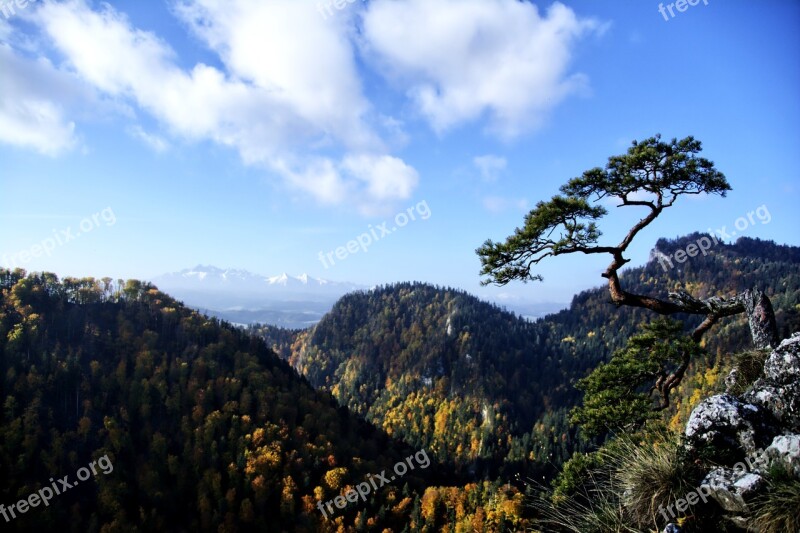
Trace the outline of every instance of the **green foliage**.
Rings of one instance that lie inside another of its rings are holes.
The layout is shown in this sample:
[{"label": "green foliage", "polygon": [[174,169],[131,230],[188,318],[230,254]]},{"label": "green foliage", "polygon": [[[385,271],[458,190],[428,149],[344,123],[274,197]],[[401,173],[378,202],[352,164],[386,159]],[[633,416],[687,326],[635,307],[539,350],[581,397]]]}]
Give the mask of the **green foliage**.
[{"label": "green foliage", "polygon": [[[560,462],[572,453],[575,434],[559,406],[573,403],[578,394],[566,384],[585,371],[585,364],[570,353],[572,349],[554,338],[550,328],[534,324],[464,292],[417,283],[401,283],[344,296],[315,328],[290,336],[271,327],[254,328],[315,386],[331,393],[340,404],[415,447],[428,449],[442,461],[453,463],[463,471],[474,468],[478,460],[488,476],[504,473],[527,472],[527,468],[551,469],[545,461]],[[545,343],[558,349],[545,352],[538,347]]]},{"label": "green foliage", "polygon": [[587,453],[576,452],[568,461],[564,463],[563,467],[557,476],[553,481],[552,501],[557,505],[564,502],[581,490],[585,485],[592,472],[597,470],[603,463],[603,455],[597,452]]},{"label": "green foliage", "polygon": [[[481,275],[488,276],[482,283],[504,285],[514,280],[541,280],[541,276],[532,273],[532,268],[546,258],[571,253],[608,253],[613,255],[619,269],[624,263],[621,256],[637,233],[684,195],[715,194],[725,196],[730,187],[724,175],[716,169],[711,161],[697,156],[702,150],[701,143],[690,136],[680,140],[662,141],[660,134],[640,142],[634,141],[626,154],[610,157],[605,168],[594,168],[571,180],[560,188],[562,195],[556,195],[548,202],[541,202],[524,218],[524,224],[502,243],[488,240],[476,251],[482,263]],[[651,213],[636,225],[616,246],[596,246],[601,233],[595,223],[608,212],[600,202],[607,198],[615,199],[622,206],[637,206],[649,208]]]},{"label": "green foliage", "polygon": [[554,504],[552,495],[540,494],[531,500],[531,505],[536,515],[535,525],[542,531],[557,533],[645,533],[645,531],[631,526],[619,498],[620,490],[614,483],[614,479],[605,475],[607,473],[590,470],[585,473],[591,481],[591,489],[582,489],[580,493],[567,498],[558,499]]},{"label": "green foliage", "polygon": [[622,200],[635,193],[641,192],[666,194],[665,203],[669,204],[681,194],[718,194],[724,197],[731,188],[723,174],[715,169],[713,162],[697,156],[702,150],[702,143],[691,136],[678,140],[674,138],[669,142],[662,141],[660,134],[641,141],[634,141],[626,154],[610,157],[605,169],[597,168],[587,171],[580,177],[572,179],[560,190],[570,196],[581,198],[613,196]]},{"label": "green foliage", "polygon": [[[373,473],[388,472],[413,451],[336,404],[329,394],[315,390],[261,340],[242,330],[194,312],[148,284],[136,281],[99,283],[90,278],[58,280],[54,275],[0,271],[0,503],[11,504],[41,487],[50,477],[72,476],[92,459],[107,453],[115,469],[108,476],[101,475],[57,497],[48,507],[34,510],[5,525],[4,531],[53,531],[67,523],[72,531],[303,531],[336,532],[402,530],[449,531],[453,521],[483,527],[485,532],[525,530],[521,491],[508,483],[484,481],[460,485],[450,465],[434,462],[425,470],[408,471],[401,483],[390,483],[325,520],[315,504],[340,496]],[[443,514],[427,513],[426,498],[433,498]],[[279,344],[290,341],[290,335],[274,339]]]},{"label": "green foliage", "polygon": [[[492,279],[482,281],[483,285],[494,283],[502,285],[516,279],[524,281],[541,280],[541,276],[531,275],[531,267],[544,258],[574,251],[596,243],[601,234],[593,221],[602,218],[608,211],[602,206],[591,206],[585,198],[554,196],[550,201],[538,203],[533,211],[526,215],[524,226],[515,230],[505,243],[495,243],[489,240],[478,250],[483,266],[481,275],[492,274]],[[551,237],[553,229],[563,225],[564,230],[557,240]]]},{"label": "green foliage", "polygon": [[693,358],[701,353],[702,349],[684,334],[682,323],[666,319],[658,319],[642,327],[643,332],[630,338],[625,348],[615,352],[609,363],[602,363],[587,376],[579,381],[577,386],[585,392],[583,404],[572,411],[571,422],[581,425],[588,435],[599,435],[609,431],[616,432],[639,428],[645,421],[659,416],[654,410],[654,401],[650,392],[655,381],[666,376],[686,358]]},{"label": "green foliage", "polygon": [[[252,328],[314,385],[332,393],[338,402],[411,445],[436,451],[437,457],[462,469],[498,475],[548,476],[575,452],[588,449],[589,443],[581,442],[566,413],[581,401],[582,394],[571,385],[626,346],[629,338],[641,332],[640,324],[653,318],[647,310],[609,305],[607,288],[599,288],[577,293],[568,309],[533,322],[521,320],[463,292],[420,284],[403,283],[345,296],[316,327],[299,333],[268,327]],[[800,302],[800,249],[744,238],[731,245],[721,243],[707,256],[700,255],[667,273],[655,261],[620,273],[625,286],[638,293],[664,293],[681,289],[703,296],[734,293],[756,286],[765,290],[774,303],[779,330],[795,330],[799,317],[791,312]],[[712,329],[705,344],[708,354],[700,353],[687,371],[684,388],[674,391],[671,408],[663,413],[669,418],[677,408],[686,409],[700,380],[714,364],[722,368],[730,364],[730,354],[751,345],[748,323],[743,315]],[[665,254],[684,248],[700,236],[696,234],[675,240],[659,240],[656,247]],[[681,316],[688,330],[697,326],[701,317]]]},{"label": "green foliage", "polygon": [[[114,467],[111,474],[98,476],[3,526],[14,531],[51,531],[68,524],[72,531],[289,531],[353,531],[357,510],[348,508],[327,522],[315,507],[318,497],[331,498],[368,475],[389,468],[411,451],[342,409],[328,396],[314,390],[259,340],[229,325],[193,312],[147,283],[101,283],[90,278],[58,280],[54,275],[0,271],[0,458],[0,503],[8,505],[37,490],[52,477],[71,476],[92,459],[107,453]],[[400,489],[391,485],[376,492],[358,510],[378,528],[401,530],[412,508],[380,513],[396,499]],[[446,476],[447,466],[431,466],[430,470],[413,472],[404,477],[410,499],[420,499],[424,485],[418,475],[436,471]],[[325,480],[336,480],[337,488],[331,489]]]},{"label": "green foliage", "polygon": [[[605,289],[588,290],[574,297],[572,308],[530,324],[459,292],[408,283],[344,300],[317,329],[274,337],[285,358],[313,382],[336,396],[315,391],[263,343],[244,332],[194,312],[145,283],[67,278],[0,269],[0,503],[15,502],[51,477],[72,474],[99,452],[109,452],[115,471],[59,497],[59,501],[6,525],[9,530],[50,530],[68,523],[73,530],[241,530],[352,531],[360,526],[370,530],[450,531],[453,516],[463,530],[490,521],[490,531],[523,530],[515,487],[499,480],[484,490],[491,469],[527,473],[546,464],[558,465],[581,446],[564,412],[580,399],[569,383],[625,344],[645,317],[642,309],[611,309]],[[622,273],[625,283],[639,292],[684,289],[697,293],[718,294],[758,285],[771,295],[781,331],[797,330],[800,297],[800,249],[742,238],[734,245],[720,244],[711,255],[697,257],[666,275],[655,262]],[[391,466],[409,451],[339,406],[350,404],[410,444],[436,443],[433,485],[438,496],[423,506],[424,480],[408,476],[409,489],[386,487],[367,502],[341,512],[334,521],[324,521],[314,506],[318,497],[334,495],[324,479],[331,470],[341,473],[344,487]],[[749,344],[747,325],[743,318],[719,327],[706,346],[718,359]],[[608,498],[598,514],[614,532],[613,518],[621,503]],[[453,463],[477,483],[451,487]],[[684,247],[697,236],[657,243],[662,252]]]},{"label": "green foliage", "polygon": [[642,443],[627,439],[618,439],[617,445],[607,447],[608,462],[614,466],[621,491],[621,501],[631,522],[639,527],[644,527],[663,521],[658,512],[660,507],[666,508],[680,498],[684,498],[686,494],[695,490],[702,478],[701,471],[688,460],[676,435],[664,434],[658,439]]}]

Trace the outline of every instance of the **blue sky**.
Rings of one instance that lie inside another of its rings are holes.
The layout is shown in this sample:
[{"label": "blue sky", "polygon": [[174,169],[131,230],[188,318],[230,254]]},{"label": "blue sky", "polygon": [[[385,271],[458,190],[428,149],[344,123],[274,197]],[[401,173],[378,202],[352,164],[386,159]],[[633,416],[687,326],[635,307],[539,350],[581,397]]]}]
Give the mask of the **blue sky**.
[{"label": "blue sky", "polygon": [[[763,205],[770,212],[769,224],[757,219],[740,233],[798,246],[800,142],[800,3],[788,0],[703,0],[665,20],[656,1],[600,0],[525,3],[512,0],[375,0],[319,10],[318,1],[279,0],[37,1],[0,15],[0,264],[67,275],[146,278],[200,264],[239,268],[270,275],[285,272],[367,284],[417,280],[459,287],[488,298],[567,302],[574,292],[600,284],[606,258],[569,255],[542,265],[544,283],[480,289],[475,248],[488,238],[504,239],[537,201],[549,199],[562,183],[626,150],[631,141],[661,132],[667,138],[694,135],[734,188],[727,198],[686,198],[639,236],[630,256],[634,265],[643,263],[656,239],[727,226]],[[600,227],[614,243],[640,212],[614,213]],[[346,244],[384,224],[390,233],[353,252]],[[398,228],[396,215],[410,210],[417,218]]]}]

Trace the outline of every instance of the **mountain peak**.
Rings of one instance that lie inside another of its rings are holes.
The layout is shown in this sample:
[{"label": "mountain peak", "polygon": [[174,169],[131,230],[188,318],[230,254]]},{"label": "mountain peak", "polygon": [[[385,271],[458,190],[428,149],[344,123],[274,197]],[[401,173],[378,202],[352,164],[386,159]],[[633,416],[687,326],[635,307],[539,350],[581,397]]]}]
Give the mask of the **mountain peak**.
[{"label": "mountain peak", "polygon": [[288,274],[284,272],[279,275],[266,278],[266,282],[271,285],[276,284],[281,285],[285,285],[289,283],[290,277]]},{"label": "mountain peak", "polygon": [[254,297],[262,297],[275,295],[276,291],[309,294],[329,293],[338,296],[364,287],[357,284],[345,282],[335,282],[313,277],[306,273],[294,276],[284,272],[274,276],[266,276],[239,269],[224,269],[209,265],[198,265],[194,267],[156,277],[152,280],[163,290],[180,292],[180,289],[224,291],[233,293],[242,292]]}]

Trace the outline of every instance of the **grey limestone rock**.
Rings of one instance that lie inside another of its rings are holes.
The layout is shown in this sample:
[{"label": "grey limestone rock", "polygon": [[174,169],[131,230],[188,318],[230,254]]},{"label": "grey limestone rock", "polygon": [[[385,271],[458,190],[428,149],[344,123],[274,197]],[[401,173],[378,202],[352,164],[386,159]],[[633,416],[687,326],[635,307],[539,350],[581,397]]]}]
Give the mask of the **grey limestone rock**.
[{"label": "grey limestone rock", "polygon": [[770,412],[774,418],[793,433],[800,433],[800,333],[796,333],[791,337],[783,341],[770,355],[767,359],[764,366],[764,377],[756,381],[751,390],[743,396],[744,401],[754,404]]},{"label": "grey limestone rock", "polygon": [[768,459],[771,465],[778,463],[782,464],[785,468],[793,473],[796,478],[800,479],[800,435],[780,435],[775,438],[772,443],[765,451],[765,455]]},{"label": "grey limestone rock", "polygon": [[752,454],[761,446],[771,441],[771,437],[768,417],[758,407],[744,402],[729,394],[722,394],[709,397],[698,405],[691,414],[686,427],[685,434],[691,446],[698,447],[705,445],[710,445],[732,449],[747,454]]},{"label": "grey limestone rock", "polygon": [[740,468],[729,468],[721,467],[710,471],[701,484],[699,490],[717,501],[722,508],[728,512],[743,513],[748,511],[748,504],[764,485],[766,480],[760,475]]}]

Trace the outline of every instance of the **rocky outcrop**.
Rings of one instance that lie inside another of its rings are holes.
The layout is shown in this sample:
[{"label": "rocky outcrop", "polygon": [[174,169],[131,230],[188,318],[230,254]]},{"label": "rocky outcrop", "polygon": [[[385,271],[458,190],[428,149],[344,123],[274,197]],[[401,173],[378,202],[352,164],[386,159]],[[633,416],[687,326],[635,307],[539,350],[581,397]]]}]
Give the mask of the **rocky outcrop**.
[{"label": "rocky outcrop", "polygon": [[800,435],[780,435],[774,439],[772,443],[764,452],[770,466],[779,463],[787,470],[793,473],[796,478],[800,479]]},{"label": "rocky outcrop", "polygon": [[688,421],[685,432],[689,445],[695,448],[710,446],[737,450],[737,455],[749,454],[771,442],[773,430],[770,415],[754,405],[748,404],[729,394],[722,394],[707,398],[694,409]]},{"label": "rocky outcrop", "polygon": [[744,401],[760,407],[770,412],[777,421],[794,433],[800,433],[800,334],[797,333],[790,338],[783,341],[770,355],[767,359],[764,366],[764,376],[755,382],[751,390],[742,397]]},{"label": "rocky outcrop", "polygon": [[707,475],[700,486],[700,490],[712,497],[726,511],[738,513],[749,511],[748,505],[759,492],[766,482],[763,476],[758,473],[748,472],[744,470],[720,467],[713,470]]},{"label": "rocky outcrop", "polygon": [[690,415],[685,432],[687,447],[690,452],[698,453],[710,450],[724,464],[708,472],[698,489],[709,496],[725,511],[730,523],[746,528],[746,515],[751,509],[750,503],[765,490],[770,469],[778,464],[800,479],[800,334],[796,333],[773,350],[765,362],[763,374],[746,393],[739,397],[727,393],[710,397],[699,404]]}]

